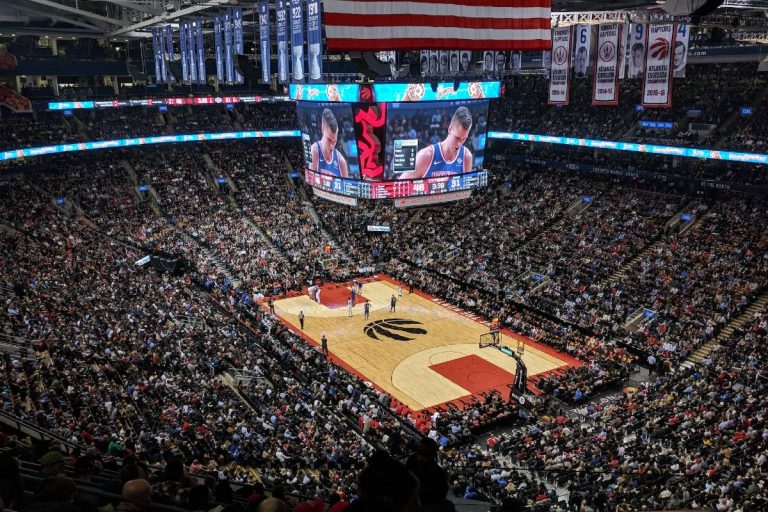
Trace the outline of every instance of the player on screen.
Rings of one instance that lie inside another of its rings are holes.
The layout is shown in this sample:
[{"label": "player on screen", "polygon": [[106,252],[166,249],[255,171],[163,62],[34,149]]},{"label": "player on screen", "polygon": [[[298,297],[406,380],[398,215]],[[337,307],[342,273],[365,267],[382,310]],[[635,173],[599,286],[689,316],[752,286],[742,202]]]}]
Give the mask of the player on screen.
[{"label": "player on screen", "polygon": [[468,138],[471,130],[473,121],[471,113],[467,107],[462,106],[456,110],[449,125],[447,137],[442,141],[426,147],[417,152],[414,171],[405,172],[400,175],[398,179],[416,179],[455,175],[470,172],[472,168],[472,154],[464,145]]},{"label": "player on screen", "polygon": [[321,131],[322,135],[322,139],[311,146],[311,160],[310,169],[322,174],[345,178],[349,177],[347,163],[344,157],[335,147],[337,142],[339,127],[335,114],[327,108],[322,111]]}]

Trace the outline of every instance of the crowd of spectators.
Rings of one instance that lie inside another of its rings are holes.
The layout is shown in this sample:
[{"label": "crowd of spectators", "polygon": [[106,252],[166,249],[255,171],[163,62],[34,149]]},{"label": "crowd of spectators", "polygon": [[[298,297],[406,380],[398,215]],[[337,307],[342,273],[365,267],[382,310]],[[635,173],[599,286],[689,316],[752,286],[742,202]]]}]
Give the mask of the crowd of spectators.
[{"label": "crowd of spectators", "polygon": [[[768,458],[761,348],[766,341],[766,310],[722,342],[701,364],[679,370],[679,363],[743,311],[768,285],[768,234],[764,199],[725,194],[693,196],[673,186],[663,193],[645,182],[598,179],[526,164],[498,166],[488,186],[463,203],[408,212],[373,204],[350,208],[314,200],[290,179],[302,158],[298,144],[249,141],[110,152],[114,158],[60,159],[53,168],[7,185],[0,196],[0,219],[17,234],[0,239],[5,277],[16,293],[5,298],[3,334],[30,343],[28,356],[4,355],[0,384],[1,408],[62,438],[83,454],[124,456],[130,468],[141,462],[159,466],[166,476],[154,481],[157,501],[207,510],[214,504],[179,468],[236,484],[259,481],[270,488],[336,501],[358,496],[365,504],[369,473],[389,464],[376,449],[401,457],[420,446],[411,467],[429,489],[421,464],[439,459],[453,483],[452,493],[470,498],[523,499],[536,511],[560,507],[628,510],[707,506],[721,510],[761,510],[768,502],[763,475]],[[504,326],[577,357],[583,365],[529,382],[546,394],[532,408],[522,408],[494,392],[464,404],[416,413],[339,367],[261,310],[258,300],[273,292],[300,288],[328,252],[342,254],[350,273],[358,266],[380,265],[394,277],[488,319],[498,317]],[[178,276],[134,263],[152,251],[185,255],[191,271]],[[649,355],[658,358],[649,382],[598,398],[624,384],[637,363]],[[392,226],[392,234],[363,236],[368,221]],[[631,314],[644,308],[652,312],[639,327],[624,325]],[[682,210],[693,216],[688,223],[667,228]],[[476,437],[481,431],[514,428],[484,440]],[[568,503],[560,503],[553,486],[569,489]],[[249,116],[221,111],[231,123],[241,123]],[[243,368],[248,378],[230,380],[228,370]],[[59,196],[81,209],[53,204]],[[129,481],[151,478],[134,470]],[[142,196],[135,188],[140,183],[152,188]],[[276,126],[290,121],[277,115]]]},{"label": "crowd of spectators", "polygon": [[20,148],[59,144],[71,142],[78,142],[78,132],[72,121],[65,118],[61,112],[43,112],[0,115],[0,151]]}]

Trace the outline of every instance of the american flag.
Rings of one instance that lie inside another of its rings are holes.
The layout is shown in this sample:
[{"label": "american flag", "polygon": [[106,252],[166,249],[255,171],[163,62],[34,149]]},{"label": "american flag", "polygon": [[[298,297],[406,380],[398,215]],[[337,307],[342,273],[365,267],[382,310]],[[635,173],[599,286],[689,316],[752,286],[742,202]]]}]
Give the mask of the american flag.
[{"label": "american flag", "polygon": [[438,50],[448,50],[459,48],[478,50],[548,50],[551,46],[551,0],[324,0],[325,24],[327,44],[330,51],[363,51],[427,49]]}]

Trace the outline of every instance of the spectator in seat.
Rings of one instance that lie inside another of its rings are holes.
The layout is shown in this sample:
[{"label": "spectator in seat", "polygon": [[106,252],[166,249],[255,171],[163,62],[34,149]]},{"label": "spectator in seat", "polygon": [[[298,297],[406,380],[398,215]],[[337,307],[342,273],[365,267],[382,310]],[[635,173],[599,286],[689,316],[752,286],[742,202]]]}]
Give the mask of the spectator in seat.
[{"label": "spectator in seat", "polygon": [[143,479],[137,479],[126,482],[123,487],[122,494],[123,500],[117,508],[118,511],[133,512],[139,512],[151,510],[152,496],[152,488],[148,481]]}]

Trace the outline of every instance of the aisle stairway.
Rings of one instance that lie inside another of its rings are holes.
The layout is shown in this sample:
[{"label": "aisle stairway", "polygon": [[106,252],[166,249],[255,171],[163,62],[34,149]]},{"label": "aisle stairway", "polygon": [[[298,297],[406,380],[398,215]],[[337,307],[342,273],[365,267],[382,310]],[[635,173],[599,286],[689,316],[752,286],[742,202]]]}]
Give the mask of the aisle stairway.
[{"label": "aisle stairway", "polygon": [[182,229],[176,227],[176,231],[186,240],[197,247],[206,259],[206,263],[210,263],[222,274],[231,281],[233,287],[238,288],[241,283],[238,279],[236,279],[230,268],[220,259],[203,243]]},{"label": "aisle stairway", "polygon": [[734,318],[722,328],[718,334],[692,353],[688,360],[684,361],[681,366],[685,368],[689,368],[703,361],[714,348],[719,346],[720,342],[725,340],[737,330],[752,321],[756,313],[764,309],[768,303],[768,291],[766,291],[759,296],[739,315]]}]

